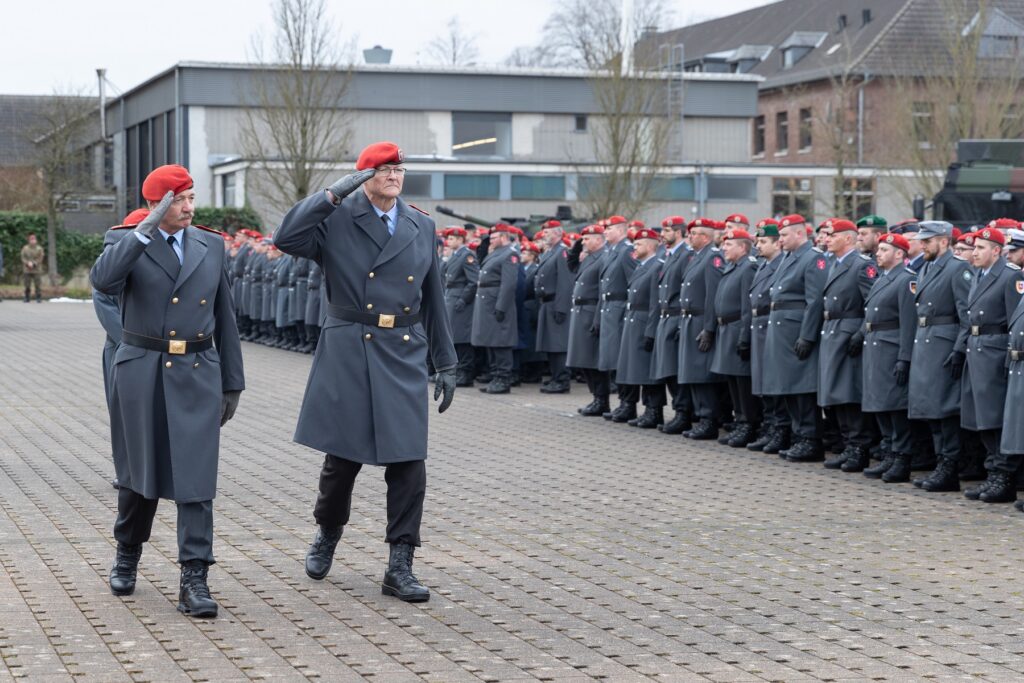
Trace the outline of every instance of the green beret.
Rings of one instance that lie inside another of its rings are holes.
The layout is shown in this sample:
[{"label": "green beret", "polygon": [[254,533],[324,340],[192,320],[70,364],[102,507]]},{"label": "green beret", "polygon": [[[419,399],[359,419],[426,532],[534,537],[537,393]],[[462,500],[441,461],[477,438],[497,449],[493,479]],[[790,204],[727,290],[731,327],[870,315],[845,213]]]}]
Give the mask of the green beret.
[{"label": "green beret", "polygon": [[865,227],[879,229],[886,232],[888,228],[888,223],[885,218],[877,215],[869,215],[862,218],[855,223],[858,228]]},{"label": "green beret", "polygon": [[761,221],[756,225],[755,232],[755,237],[779,237],[778,226],[778,222],[773,219],[766,219]]}]

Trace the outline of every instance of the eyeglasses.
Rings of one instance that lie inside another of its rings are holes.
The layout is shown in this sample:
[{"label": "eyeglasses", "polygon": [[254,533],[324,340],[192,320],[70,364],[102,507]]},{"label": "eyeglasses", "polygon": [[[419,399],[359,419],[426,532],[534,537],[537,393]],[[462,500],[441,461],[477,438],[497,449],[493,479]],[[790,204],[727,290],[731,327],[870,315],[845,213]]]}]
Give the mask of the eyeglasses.
[{"label": "eyeglasses", "polygon": [[386,167],[380,167],[375,170],[377,176],[387,177],[394,173],[397,177],[403,177],[407,170],[403,167]]}]

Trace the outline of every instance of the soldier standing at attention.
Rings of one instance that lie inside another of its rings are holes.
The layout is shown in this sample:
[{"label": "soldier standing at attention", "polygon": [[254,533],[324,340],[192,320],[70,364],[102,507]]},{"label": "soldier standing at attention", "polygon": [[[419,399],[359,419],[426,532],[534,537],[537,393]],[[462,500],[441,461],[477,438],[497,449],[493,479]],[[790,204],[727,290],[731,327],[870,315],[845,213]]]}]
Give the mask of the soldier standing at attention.
[{"label": "soldier standing at attention", "polygon": [[122,340],[114,354],[110,405],[112,442],[120,487],[114,535],[118,543],[116,559],[110,575],[110,589],[116,595],[132,595],[143,544],[148,541],[159,498],[170,499],[177,503],[179,559],[181,571],[178,611],[197,617],[216,617],[218,608],[207,586],[208,567],[213,563],[213,500],[216,488],[220,428],[233,416],[244,384],[241,352],[231,294],[224,265],[224,241],[218,232],[191,225],[195,198],[194,184],[185,167],[170,165],[157,168],[145,180],[141,190],[152,212],[135,227],[107,231],[104,249],[91,270],[92,285],[102,293],[121,297]]},{"label": "soldier standing at attention", "polygon": [[452,329],[452,337],[458,360],[456,387],[472,387],[474,378],[474,350],[472,344],[473,305],[476,297],[480,266],[475,254],[466,247],[467,230],[460,227],[453,227],[446,230],[445,242],[450,254],[444,270],[445,286],[445,305]]},{"label": "soldier standing at attention", "polygon": [[427,354],[429,349],[436,372],[435,400],[444,395],[438,412],[445,412],[454,397],[457,360],[445,308],[433,220],[400,199],[405,173],[403,152],[392,142],[368,145],[357,158],[356,172],[298,203],[287,213],[274,241],[284,252],[318,261],[323,269],[327,314],[312,366],[294,438],[298,442],[325,453],[314,516],[319,527],[306,557],[306,572],[312,579],[323,580],[331,568],[335,548],[349,519],[354,482],[363,464],[386,466],[388,524],[385,539],[391,548],[381,593],[414,602],[429,600],[429,592],[412,573],[414,549],[420,545],[420,530],[426,486],[427,428]]},{"label": "soldier standing at attention", "polygon": [[665,434],[680,434],[691,427],[692,419],[692,401],[689,391],[678,383],[680,305],[679,300],[684,273],[692,255],[684,243],[687,224],[682,216],[671,216],[663,220],[661,237],[665,250],[657,279],[657,304],[648,320],[646,336],[652,338],[652,376],[666,384],[676,415],[666,424],[660,412],[656,414],[649,409],[636,421],[636,426],[644,428],[657,428]]},{"label": "soldier standing at attention", "polygon": [[586,406],[579,408],[578,412],[584,416],[600,416],[609,411],[610,380],[608,372],[599,370],[600,321],[599,306],[600,274],[604,259],[607,255],[603,226],[591,225],[581,230],[581,237],[569,251],[568,266],[575,276],[569,326],[569,345],[566,364],[571,368],[583,370],[593,400]]},{"label": "soldier standing at attention", "polygon": [[[600,277],[598,330],[599,334],[598,370],[612,373],[612,379],[618,387],[619,407],[631,404],[635,407],[639,399],[635,385],[619,383],[614,376],[617,368],[625,314],[629,276],[637,265],[631,244],[627,237],[627,222],[623,216],[613,216],[608,219],[604,234],[608,252],[601,262]],[[610,420],[612,411],[605,416]]]},{"label": "soldier standing at attention", "polygon": [[520,258],[512,246],[512,226],[500,223],[494,226],[487,241],[489,252],[481,263],[473,314],[471,340],[474,347],[486,349],[491,381],[479,391],[490,394],[505,394],[510,392],[513,363],[513,350],[519,338],[516,298],[516,292],[520,269]]},{"label": "soldier standing at attention", "polygon": [[664,383],[652,376],[654,339],[648,335],[649,319],[657,317],[657,278],[662,262],[657,256],[659,245],[659,235],[655,230],[638,228],[632,240],[632,249],[635,254],[636,267],[629,273],[628,296],[616,370],[617,382],[629,389],[631,395],[639,394],[647,411],[661,415],[666,401]]},{"label": "soldier standing at attention", "polygon": [[539,266],[534,276],[534,291],[539,303],[539,318],[536,339],[536,350],[547,354],[552,379],[539,389],[544,393],[568,393],[570,389],[570,374],[566,365],[569,337],[568,317],[571,307],[572,290],[575,282],[567,266],[567,249],[563,242],[563,229],[558,221],[545,222],[544,235],[545,250],[539,260]]},{"label": "soldier standing at attention", "polygon": [[41,304],[41,295],[40,288],[42,267],[45,253],[38,241],[35,234],[28,234],[27,242],[21,249],[20,254],[22,265],[24,289],[24,302],[29,303],[32,285],[34,285],[36,302]]},{"label": "soldier standing at attention", "polygon": [[856,228],[857,236],[856,241],[858,250],[869,257],[873,257],[883,235],[887,234],[888,230],[888,224],[885,218],[875,215],[870,215],[859,219],[856,223]]}]

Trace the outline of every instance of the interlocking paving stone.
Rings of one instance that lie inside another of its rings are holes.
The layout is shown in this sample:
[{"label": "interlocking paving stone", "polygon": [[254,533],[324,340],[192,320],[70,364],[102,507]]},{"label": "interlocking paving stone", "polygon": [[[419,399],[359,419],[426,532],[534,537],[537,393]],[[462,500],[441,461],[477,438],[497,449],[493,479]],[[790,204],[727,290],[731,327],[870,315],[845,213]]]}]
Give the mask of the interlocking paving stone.
[{"label": "interlocking paving stone", "polygon": [[589,400],[580,384],[567,396],[547,396],[526,385],[503,397],[461,389],[449,413],[431,420],[428,494],[416,574],[434,591],[429,604],[407,605],[380,595],[379,583],[387,557],[382,471],[365,468],[356,488],[352,516],[328,579],[317,583],[303,575],[303,557],[313,533],[312,508],[322,455],[290,442],[311,358],[244,343],[248,387],[235,418],[223,431],[211,588],[222,606],[219,620],[194,622],[175,612],[178,570],[173,504],[161,503],[134,597],[114,598],[105,585],[114,546],[110,532],[116,509],[100,363],[103,335],[89,304],[0,304],[0,659],[0,681],[217,681],[270,680],[583,681],[1020,680],[1024,672],[1024,597],[1016,587],[1024,555],[1019,542],[1024,518],[1006,505],[989,506],[807,465],[576,416],[575,408]]}]

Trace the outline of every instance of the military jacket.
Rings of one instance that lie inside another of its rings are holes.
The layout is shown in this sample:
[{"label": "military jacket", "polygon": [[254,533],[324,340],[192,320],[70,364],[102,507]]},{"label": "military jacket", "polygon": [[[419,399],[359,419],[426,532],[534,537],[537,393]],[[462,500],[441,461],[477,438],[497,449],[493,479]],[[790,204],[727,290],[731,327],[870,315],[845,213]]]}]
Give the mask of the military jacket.
[{"label": "military jacket", "polygon": [[864,301],[878,275],[878,267],[870,257],[853,250],[843,260],[834,259],[830,261],[823,293],[823,313],[824,321],[820,336],[818,392],[818,406],[829,406],[847,404],[860,404],[862,395],[862,356],[851,357],[848,352],[850,342],[860,331],[864,317]]},{"label": "military jacket", "polygon": [[664,262],[656,256],[651,256],[646,262],[638,264],[629,275],[625,316],[622,328],[622,337],[619,348],[619,356],[616,368],[616,382],[625,385],[636,385],[655,384],[660,378],[653,376],[653,352],[645,350],[645,339],[648,338],[649,320],[656,317],[658,275]]},{"label": "military jacket", "polygon": [[782,260],[783,254],[779,253],[772,261],[767,261],[762,258],[752,280],[749,295],[751,311],[751,371],[752,391],[753,395],[763,395],[762,378],[764,371],[764,358],[770,310],[770,287],[779,264]]},{"label": "military jacket", "polygon": [[655,338],[652,371],[656,379],[675,378],[678,373],[680,321],[679,297],[684,274],[693,254],[682,245],[672,253],[666,255],[657,278],[657,302],[647,323],[647,336]]},{"label": "military jacket", "polygon": [[308,290],[304,318],[304,324],[308,326],[320,326],[321,322],[321,303],[322,271],[319,264],[311,259],[308,278]]},{"label": "military jacket", "polygon": [[289,283],[289,300],[288,304],[289,312],[289,324],[302,323],[305,317],[306,302],[308,297],[308,280],[310,265],[310,260],[303,258],[293,258],[291,267]]},{"label": "military jacket", "polygon": [[[472,344],[477,347],[515,347],[518,340],[518,332],[516,298],[516,291],[520,268],[519,255],[510,245],[496,249],[485,257],[481,264],[472,321]],[[505,317],[500,322],[495,314],[500,311]]]},{"label": "military jacket", "polygon": [[1021,301],[1011,315],[1009,321],[1008,345],[1006,361],[1008,378],[1003,414],[1004,418],[1002,429],[1000,451],[1006,454],[1024,454],[1024,422],[1021,418],[1020,410],[1024,402],[1024,301]]},{"label": "military jacket", "polygon": [[725,265],[725,260],[718,248],[708,245],[692,257],[683,275],[680,292],[679,305],[681,310],[679,331],[677,379],[682,384],[716,382],[724,379],[711,371],[713,349],[706,352],[699,351],[697,338],[702,331],[717,332],[717,322],[712,314],[715,296]]},{"label": "military jacket", "polygon": [[624,239],[614,245],[608,245],[606,255],[601,264],[599,298],[600,336],[598,369],[604,371],[615,370],[617,366],[625,312],[629,277],[638,264],[633,255],[632,245]]},{"label": "military jacket", "polygon": [[916,325],[914,294],[916,287],[916,274],[901,264],[876,277],[865,301],[865,315],[862,330],[864,337],[864,349],[862,357],[862,411],[867,412],[905,411],[908,404],[908,385],[898,386],[893,370],[898,361],[911,361]]},{"label": "military jacket", "polygon": [[604,258],[608,255],[607,250],[603,248],[587,255],[579,264],[575,274],[569,322],[569,340],[567,365],[574,368],[597,369],[599,358],[599,305],[600,273]]},{"label": "military jacket", "polygon": [[473,305],[476,297],[480,266],[475,254],[464,245],[450,256],[446,264],[444,273],[445,287],[445,304],[452,327],[452,337],[455,344],[471,344],[473,317]]},{"label": "military jacket", "polygon": [[[558,243],[555,247],[543,253],[540,258],[539,266],[534,276],[534,290],[539,303],[539,317],[536,344],[536,351],[554,353],[564,353],[568,351],[569,329],[569,317],[574,279],[568,268],[566,246]],[[556,317],[565,317],[561,323],[556,322]]]},{"label": "military jacket", "polygon": [[749,376],[751,372],[750,360],[742,360],[736,349],[742,344],[749,348],[751,341],[751,302],[749,293],[755,273],[756,257],[745,257],[734,263],[726,263],[714,299],[713,309],[709,314],[714,317],[717,327],[712,360],[711,371],[720,375]]}]

